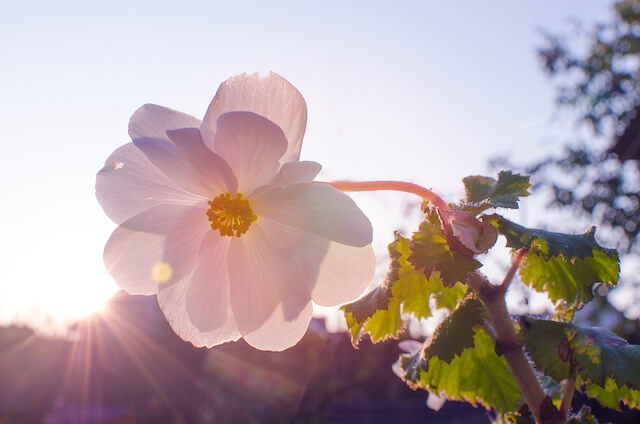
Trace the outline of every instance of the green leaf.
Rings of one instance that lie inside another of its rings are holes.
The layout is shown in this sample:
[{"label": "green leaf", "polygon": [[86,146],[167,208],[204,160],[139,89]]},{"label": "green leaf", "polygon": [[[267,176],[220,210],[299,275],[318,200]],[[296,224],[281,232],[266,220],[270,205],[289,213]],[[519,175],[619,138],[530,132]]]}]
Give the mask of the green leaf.
[{"label": "green leaf", "polygon": [[[619,387],[613,378],[608,378],[606,381],[604,386],[600,386],[594,383],[589,382],[585,384],[585,390],[586,394],[597,399],[601,405],[620,410],[620,402],[625,403],[628,407],[639,408],[640,406],[640,391],[625,386]],[[580,386],[581,381],[577,381],[577,386]]]},{"label": "green leaf", "polygon": [[473,346],[463,349],[461,353],[455,356],[448,362],[436,356],[426,357],[426,348],[412,355],[405,355],[400,358],[400,366],[405,374],[405,381],[411,386],[424,388],[430,391],[438,393],[444,392],[449,399],[469,401],[473,403],[478,402],[488,409],[495,408],[497,413],[513,412],[517,410],[521,400],[520,390],[503,357],[498,356],[495,352],[495,345],[492,338],[481,328],[474,327]]},{"label": "green leaf", "polygon": [[592,415],[591,410],[587,405],[583,405],[581,409],[576,414],[572,414],[568,419],[567,424],[599,424],[599,421]]},{"label": "green leaf", "polygon": [[554,380],[558,382],[570,377],[569,354],[569,344],[565,334],[565,328],[556,324],[560,324],[553,321],[539,320],[527,317],[520,317],[520,324],[519,338],[529,351],[529,355],[539,370]]},{"label": "green leaf", "polygon": [[467,203],[484,206],[483,210],[490,207],[499,207],[517,209],[519,198],[529,196],[528,188],[530,188],[529,177],[515,174],[510,171],[501,171],[498,176],[497,180],[491,177],[477,176],[469,176],[464,178],[463,182],[465,186],[466,198]]},{"label": "green leaf", "polygon": [[518,412],[508,413],[498,415],[495,420],[493,420],[492,424],[536,424],[535,420],[531,414],[528,410],[522,413]]},{"label": "green leaf", "polygon": [[404,329],[403,314],[411,314],[417,318],[426,318],[432,315],[429,300],[433,294],[436,298],[436,306],[453,309],[457,303],[466,294],[466,286],[456,286],[449,288],[444,287],[438,272],[434,273],[427,279],[423,273],[416,271],[407,260],[410,254],[410,241],[396,233],[394,242],[389,245],[389,252],[392,259],[388,273],[383,284],[359,299],[342,307],[354,346],[356,346],[363,333],[368,333],[374,343],[389,338],[397,338]]},{"label": "green leaf", "polygon": [[445,308],[449,310],[449,311],[453,311],[460,300],[464,297],[468,290],[466,284],[459,282],[449,288],[444,288],[440,290],[434,292],[432,296],[434,298],[435,302],[437,308]]},{"label": "green leaf", "polygon": [[477,204],[489,198],[497,182],[495,178],[483,176],[468,176],[462,179],[465,187],[466,199],[467,203],[475,203]]},{"label": "green leaf", "polygon": [[483,220],[488,220],[497,228],[499,233],[505,236],[507,240],[506,246],[516,249],[527,248],[541,257],[548,259],[559,256],[569,260],[580,258],[592,257],[595,250],[600,251],[611,257],[615,256],[617,261],[617,252],[613,249],[608,249],[600,246],[595,239],[595,227],[591,228],[582,234],[569,234],[553,232],[539,229],[528,228],[515,223],[497,214],[483,216]]},{"label": "green leaf", "polygon": [[582,327],[572,324],[522,317],[520,328],[520,336],[537,368],[556,381],[561,381],[575,374],[585,383],[588,395],[597,397],[600,402],[609,406],[616,407],[619,399],[633,406],[638,406],[640,402],[640,345],[631,345],[607,329]]},{"label": "green leaf", "polygon": [[356,301],[345,305],[340,308],[344,311],[346,321],[351,337],[353,345],[357,346],[359,340],[365,332],[369,333],[373,342],[377,342],[392,337],[398,337],[404,328],[404,323],[402,319],[400,308],[400,303],[398,298],[393,298],[393,282],[389,283],[387,279],[383,284]]},{"label": "green leaf", "polygon": [[566,234],[527,228],[514,223],[496,214],[483,217],[494,225],[507,240],[507,246],[516,249],[526,248],[530,249],[520,265],[519,272],[523,282],[538,291],[546,292],[561,312],[569,313],[582,307],[593,298],[593,285],[599,282],[616,285],[619,274],[619,260],[617,252],[613,249],[604,248],[597,243],[594,236],[595,232],[593,228],[582,234]]},{"label": "green leaf", "polygon": [[345,318],[347,326],[353,345],[356,347],[361,336],[362,329],[365,322],[358,321],[354,316],[352,312],[345,312]]},{"label": "green leaf", "polygon": [[613,258],[600,251],[594,250],[592,258],[568,260],[558,257],[546,261],[533,253],[529,253],[524,257],[519,270],[522,281],[538,291],[547,292],[551,300],[555,303],[560,311],[569,311],[581,309],[587,303],[593,299],[593,287],[598,281],[614,285],[618,282],[619,267],[617,255]]},{"label": "green leaf", "polygon": [[460,354],[464,349],[473,346],[473,328],[482,324],[487,317],[486,310],[484,306],[480,300],[473,296],[467,296],[458,306],[436,329],[423,350],[425,358],[438,357],[443,361],[449,363],[455,356]]},{"label": "green leaf", "polygon": [[451,250],[443,231],[441,222],[435,209],[427,210],[427,219],[420,224],[419,231],[413,234],[410,249],[411,253],[408,260],[417,270],[421,270],[428,279],[434,271],[439,271],[441,280],[446,287],[452,287],[458,282],[465,282],[467,273],[478,269],[482,264],[471,257]]},{"label": "green leaf", "polygon": [[404,379],[408,385],[416,386],[420,377],[419,371],[422,369],[426,370],[428,361],[435,356],[448,363],[457,355],[461,354],[465,348],[473,347],[474,327],[483,323],[487,316],[485,308],[481,301],[471,294],[466,297],[448,317],[440,323],[433,334],[420,350],[412,354],[401,357],[401,365],[406,372]]}]

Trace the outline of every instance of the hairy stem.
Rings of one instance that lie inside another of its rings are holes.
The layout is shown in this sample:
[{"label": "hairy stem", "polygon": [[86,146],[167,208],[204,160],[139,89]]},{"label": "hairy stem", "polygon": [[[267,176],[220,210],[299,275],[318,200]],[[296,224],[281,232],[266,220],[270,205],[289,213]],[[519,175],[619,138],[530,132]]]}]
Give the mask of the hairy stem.
[{"label": "hairy stem", "polygon": [[432,191],[426,188],[416,184],[400,181],[385,180],[375,181],[366,181],[362,182],[341,180],[330,182],[316,182],[328,184],[342,191],[349,191],[353,192],[360,191],[376,191],[381,190],[400,191],[414,194],[419,196],[428,201],[438,208],[445,210],[449,209],[448,204],[440,197]]},{"label": "hairy stem", "polygon": [[562,416],[566,420],[570,409],[575,389],[576,377],[572,376],[571,378],[567,379],[563,382],[563,393],[560,407],[559,411]]},{"label": "hairy stem", "polygon": [[508,289],[519,266],[523,258],[528,251],[528,248],[523,248],[518,251],[516,256],[502,282],[500,286],[499,286],[503,296]]},{"label": "hairy stem", "polygon": [[542,424],[554,424],[563,422],[552,403],[543,390],[518,340],[513,323],[507,309],[503,291],[501,287],[491,285],[486,278],[477,272],[468,273],[467,281],[472,288],[486,305],[497,337],[496,344],[500,346],[501,353],[505,358],[522,392],[524,398],[537,423]]}]

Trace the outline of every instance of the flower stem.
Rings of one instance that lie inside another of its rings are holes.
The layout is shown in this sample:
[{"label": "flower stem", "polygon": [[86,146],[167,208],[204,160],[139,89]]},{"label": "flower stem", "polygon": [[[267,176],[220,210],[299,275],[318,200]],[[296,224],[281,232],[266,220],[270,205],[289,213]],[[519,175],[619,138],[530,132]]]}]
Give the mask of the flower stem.
[{"label": "flower stem", "polygon": [[572,376],[571,378],[567,379],[563,382],[563,393],[560,407],[559,411],[562,416],[566,420],[570,409],[575,389],[576,381],[576,377]]},{"label": "flower stem", "polygon": [[503,295],[506,293],[521,262],[526,253],[528,253],[528,248],[523,248],[518,251],[516,256],[513,261],[503,281],[499,287]]},{"label": "flower stem", "polygon": [[468,273],[467,281],[470,286],[478,295],[486,306],[496,334],[496,349],[503,355],[521,390],[524,398],[537,423],[542,424],[551,423],[555,424],[564,422],[548,396],[544,392],[518,340],[513,323],[509,314],[501,287],[492,285],[484,276],[477,272]]},{"label": "flower stem", "polygon": [[381,190],[400,191],[415,194],[430,202],[438,208],[445,210],[449,209],[448,205],[445,201],[432,191],[426,188],[416,184],[400,181],[387,180],[358,182],[354,181],[341,180],[330,182],[317,182],[331,185],[336,188],[342,191],[376,191]]}]

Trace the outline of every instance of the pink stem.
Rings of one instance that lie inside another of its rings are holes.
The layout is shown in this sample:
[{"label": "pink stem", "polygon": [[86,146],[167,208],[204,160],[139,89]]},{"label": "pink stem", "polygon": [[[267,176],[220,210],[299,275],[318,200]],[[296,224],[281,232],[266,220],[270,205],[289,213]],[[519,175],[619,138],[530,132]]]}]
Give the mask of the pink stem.
[{"label": "pink stem", "polygon": [[428,201],[438,208],[445,210],[450,209],[447,203],[435,193],[426,188],[416,184],[400,181],[383,180],[379,181],[369,181],[361,182],[341,180],[342,181],[324,182],[316,182],[319,183],[328,184],[342,191],[376,191],[381,190],[400,191],[414,194],[419,196]]},{"label": "pink stem", "polygon": [[522,260],[528,251],[528,248],[523,248],[518,251],[516,256],[507,273],[500,287],[504,295],[507,290]]}]

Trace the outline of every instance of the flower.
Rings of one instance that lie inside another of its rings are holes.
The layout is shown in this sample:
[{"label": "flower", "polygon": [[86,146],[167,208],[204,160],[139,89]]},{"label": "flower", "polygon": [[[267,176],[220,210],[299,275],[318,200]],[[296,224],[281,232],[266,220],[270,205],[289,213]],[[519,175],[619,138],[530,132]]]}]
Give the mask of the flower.
[{"label": "flower", "polygon": [[177,111],[151,104],[144,105],[133,114],[128,128],[132,141],[113,152],[97,175],[96,195],[107,215],[119,225],[106,244],[104,254],[106,268],[121,288],[132,294],[157,295],[160,307],[175,333],[196,346],[212,346],[243,338],[251,345],[262,350],[282,350],[295,345],[305,333],[312,315],[312,300],[322,306],[332,306],[357,298],[372,279],[375,261],[371,245],[372,231],[370,222],[349,197],[330,185],[311,183],[321,168],[318,163],[298,160],[306,124],[306,104],[298,91],[282,77],[272,73],[265,76],[245,74],[229,79],[220,86],[202,121]]}]

